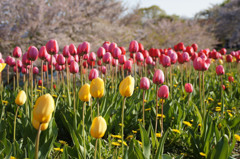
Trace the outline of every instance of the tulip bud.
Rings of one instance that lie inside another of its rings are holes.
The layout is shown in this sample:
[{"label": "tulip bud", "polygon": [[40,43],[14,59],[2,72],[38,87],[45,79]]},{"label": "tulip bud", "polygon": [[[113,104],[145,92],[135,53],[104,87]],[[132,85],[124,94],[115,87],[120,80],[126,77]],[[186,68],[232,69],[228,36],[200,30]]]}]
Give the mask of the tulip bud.
[{"label": "tulip bud", "polygon": [[228,55],[226,56],[226,60],[229,64],[230,63],[233,61],[232,55]]},{"label": "tulip bud", "polygon": [[134,89],[134,78],[130,75],[128,76],[124,79],[121,81],[119,88],[120,94],[124,97],[128,97],[132,96]]},{"label": "tulip bud", "polygon": [[162,59],[162,63],[163,67],[167,67],[171,66],[171,60],[169,56],[164,55]]},{"label": "tulip bud", "polygon": [[39,51],[39,58],[42,60],[46,59],[47,51],[45,46],[42,46]]},{"label": "tulip bud", "polygon": [[59,54],[57,58],[57,63],[60,65],[65,65],[65,57],[61,54]]},{"label": "tulip bud", "polygon": [[107,64],[111,63],[112,59],[111,54],[108,52],[104,54],[103,57],[103,62]]},{"label": "tulip bud", "polygon": [[74,74],[79,72],[79,66],[77,62],[73,61],[72,61],[70,65],[70,72]]},{"label": "tulip bud", "polygon": [[101,59],[106,52],[106,50],[102,47],[100,47],[97,52],[98,59],[99,57]]},{"label": "tulip bud", "polygon": [[59,47],[57,41],[53,39],[49,40],[46,44],[46,48],[48,53],[51,55],[57,54],[59,50]]},{"label": "tulip bud", "polygon": [[138,52],[139,48],[138,42],[134,40],[132,42],[131,40],[129,47],[129,51],[130,53],[134,53]]},{"label": "tulip bud", "polygon": [[33,67],[33,74],[39,74],[39,70],[38,67]]},{"label": "tulip bud", "polygon": [[100,78],[98,77],[94,79],[91,81],[90,87],[90,91],[91,95],[95,98],[101,98],[104,94],[104,81]]},{"label": "tulip bud", "polygon": [[15,47],[13,51],[13,57],[18,58],[20,58],[22,55],[22,51],[20,47]]},{"label": "tulip bud", "polygon": [[59,65],[58,62],[55,66],[56,71],[62,71],[63,67],[62,69],[62,65]]},{"label": "tulip bud", "polygon": [[42,86],[42,80],[39,80],[38,82],[38,86]]},{"label": "tulip bud", "polygon": [[149,55],[149,52],[147,50],[143,50],[142,53],[144,57],[145,60]]},{"label": "tulip bud", "polygon": [[106,73],[106,67],[104,66],[102,66],[101,71],[105,76]]},{"label": "tulip bud", "polygon": [[185,86],[185,91],[188,93],[192,93],[193,92],[193,88],[192,84],[188,83],[186,83]]},{"label": "tulip bud", "polygon": [[159,84],[163,84],[164,80],[164,75],[162,71],[163,70],[157,69],[154,74],[153,79],[153,83],[159,85]]},{"label": "tulip bud", "polygon": [[43,72],[46,72],[47,70],[47,65],[43,65]]},{"label": "tulip bud", "polygon": [[144,46],[140,43],[138,43],[139,48],[139,52],[142,52],[144,50]]},{"label": "tulip bud", "polygon": [[109,52],[109,50],[110,42],[106,41],[105,43],[104,41],[103,48],[107,51],[105,52]]},{"label": "tulip bud", "polygon": [[97,61],[98,66],[101,66],[102,65],[102,61],[100,60]]},{"label": "tulip bud", "polygon": [[81,55],[86,54],[90,52],[90,43],[85,41],[85,43],[84,41],[81,45],[80,51],[79,51]]},{"label": "tulip bud", "polygon": [[161,98],[168,98],[169,95],[169,91],[168,86],[164,85],[163,85],[159,88],[158,93],[158,97]]},{"label": "tulip bud", "polygon": [[136,60],[140,62],[143,62],[144,61],[144,57],[142,53],[141,52],[137,52],[136,55]]},{"label": "tulip bud", "polygon": [[198,50],[198,45],[195,43],[191,45],[195,52]]},{"label": "tulip bud", "polygon": [[150,86],[150,80],[146,77],[142,77],[140,81],[140,89],[148,90]]},{"label": "tulip bud", "polygon": [[27,68],[23,67],[22,68],[21,70],[22,74],[28,74],[28,72]]},{"label": "tulip bud", "polygon": [[116,59],[117,59],[121,56],[122,52],[120,48],[116,47],[117,48],[114,48],[113,54],[113,58]]},{"label": "tulip bud", "polygon": [[116,59],[112,59],[112,66],[114,67],[118,66],[118,60]]},{"label": "tulip bud", "polygon": [[89,60],[92,61],[96,61],[96,54],[93,52],[91,52],[89,56]]},{"label": "tulip bud", "polygon": [[45,94],[45,95],[40,96],[37,100],[34,107],[33,112],[33,118],[39,122],[42,123],[46,123],[50,121],[51,119],[52,113],[54,110],[55,106],[53,97],[49,94]]},{"label": "tulip bud", "polygon": [[184,62],[188,62],[190,59],[189,54],[186,52],[185,51],[182,55],[183,60]]},{"label": "tulip bud", "polygon": [[127,60],[124,65],[124,69],[129,71],[130,72],[131,72],[132,66],[132,61],[131,60]]},{"label": "tulip bud", "polygon": [[[40,122],[38,121],[34,118],[32,118],[32,123],[33,127],[37,130],[39,129]],[[42,123],[41,126],[41,131],[43,131],[47,129],[49,124],[48,122],[46,123]]]},{"label": "tulip bud", "polygon": [[18,68],[22,68],[23,64],[22,65],[22,61],[18,60],[17,59],[16,65]]},{"label": "tulip bud", "polygon": [[74,59],[78,64],[79,60],[79,56],[77,55],[72,56],[74,57]]},{"label": "tulip bud", "polygon": [[224,86],[226,85],[222,85],[223,90],[225,90],[226,87]]},{"label": "tulip bud", "polygon": [[54,83],[53,88],[56,89],[56,84],[55,85]]},{"label": "tulip bud", "polygon": [[17,95],[16,100],[15,98],[15,103],[20,106],[24,104],[25,104],[27,98],[26,94],[22,89]]},{"label": "tulip bud", "polygon": [[97,116],[99,117],[95,117],[93,120],[90,130],[91,136],[98,139],[98,138],[102,138],[104,135],[107,129],[107,125],[105,119],[101,116]]},{"label": "tulip bud", "polygon": [[67,44],[65,47],[64,45],[63,52],[64,53],[62,53],[64,57],[68,58],[70,56],[69,47]]},{"label": "tulip bud", "polygon": [[10,66],[12,67],[16,65],[15,59],[11,57],[8,61]]},{"label": "tulip bud", "polygon": [[119,63],[123,65],[126,61],[126,56],[122,54],[119,58]]},{"label": "tulip bud", "polygon": [[229,82],[233,82],[234,81],[234,77],[230,76],[229,75],[228,80]]},{"label": "tulip bud", "polygon": [[99,73],[97,69],[92,69],[89,74],[89,80],[91,81],[99,76]]},{"label": "tulip bud", "polygon": [[114,50],[117,46],[117,44],[113,42],[109,45],[109,52],[113,54]]},{"label": "tulip bud", "polygon": [[84,84],[79,91],[78,96],[79,94],[79,99],[84,102],[88,102],[89,101],[91,97],[90,90],[90,85],[88,84]]},{"label": "tulip bud", "polygon": [[148,56],[146,59],[146,64],[151,65],[153,62],[152,57]]},{"label": "tulip bud", "polygon": [[222,75],[226,72],[225,71],[222,65],[220,65],[216,67],[216,71],[217,75]]},{"label": "tulip bud", "polygon": [[38,49],[34,46],[30,46],[27,53],[27,56],[29,60],[33,61],[37,60],[38,56]]},{"label": "tulip bud", "polygon": [[121,49],[122,55],[125,55],[126,53],[126,49],[123,47],[118,47]]},{"label": "tulip bud", "polygon": [[77,50],[74,44],[70,44],[69,47],[69,52],[72,56],[77,55]]},{"label": "tulip bud", "polygon": [[225,55],[227,52],[228,51],[224,48],[223,47],[220,51],[221,55]]}]

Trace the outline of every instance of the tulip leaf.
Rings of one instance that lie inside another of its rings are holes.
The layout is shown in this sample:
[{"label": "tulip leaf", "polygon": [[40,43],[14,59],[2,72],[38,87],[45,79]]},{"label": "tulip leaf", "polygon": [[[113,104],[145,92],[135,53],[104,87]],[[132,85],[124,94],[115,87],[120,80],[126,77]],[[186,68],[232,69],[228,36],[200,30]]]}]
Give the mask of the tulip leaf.
[{"label": "tulip leaf", "polygon": [[0,154],[4,151],[5,147],[5,146],[1,140],[0,142]]},{"label": "tulip leaf", "polygon": [[163,156],[164,148],[164,144],[168,135],[169,129],[163,134],[163,135],[159,142],[159,143],[156,156],[155,155],[154,159],[158,159],[162,157]]},{"label": "tulip leaf", "polygon": [[151,146],[148,133],[147,132],[143,127],[141,123],[140,126],[140,130],[141,138],[143,146],[143,153],[146,159],[149,159],[151,154]]},{"label": "tulip leaf", "polygon": [[228,141],[228,136],[225,134],[219,141],[216,146],[211,153],[211,154],[210,158],[213,159],[224,159],[228,158],[228,152],[229,148]]}]

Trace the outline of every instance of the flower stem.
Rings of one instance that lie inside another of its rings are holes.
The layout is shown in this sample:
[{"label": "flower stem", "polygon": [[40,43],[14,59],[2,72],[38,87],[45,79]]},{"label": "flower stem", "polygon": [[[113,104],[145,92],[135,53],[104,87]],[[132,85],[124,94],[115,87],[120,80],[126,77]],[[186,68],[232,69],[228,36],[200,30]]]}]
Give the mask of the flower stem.
[{"label": "flower stem", "polygon": [[41,86],[42,92],[41,92],[43,96],[43,62],[45,61],[41,60],[41,75],[42,85]]},{"label": "flower stem", "polygon": [[51,55],[51,92],[53,95],[53,55]]},{"label": "flower stem", "polygon": [[42,124],[40,122],[39,126],[38,131],[36,138],[35,149],[35,159],[38,159],[38,155],[39,145],[39,141],[40,137],[41,129]]},{"label": "flower stem", "polygon": [[161,113],[161,136],[163,136],[163,101],[165,100],[162,99]]},{"label": "flower stem", "polygon": [[99,115],[99,98],[97,98],[97,107],[98,117]]},{"label": "flower stem", "polygon": [[199,88],[200,96],[201,110],[202,115],[203,113],[202,102],[201,89],[201,79],[200,70],[199,72]]},{"label": "flower stem", "polygon": [[123,142],[124,134],[124,109],[125,105],[126,97],[124,97],[122,108],[122,134],[121,132],[122,136],[122,158],[124,155],[124,146]]},{"label": "flower stem", "polygon": [[223,95],[223,90],[222,85],[223,87],[223,83],[222,74],[221,77],[221,88],[220,86],[221,90],[221,100],[222,106],[221,111],[222,109],[222,115],[224,111]]},{"label": "flower stem", "polygon": [[97,146],[97,143],[98,139],[96,139],[95,146],[95,148],[94,159],[96,159]]},{"label": "flower stem", "polygon": [[145,111],[144,104],[145,94],[145,90],[143,90],[143,108],[142,106],[143,112],[143,126],[145,129]]},{"label": "flower stem", "polygon": [[158,108],[158,97],[157,93],[158,89],[158,84],[156,87],[156,114],[155,127],[155,135],[157,131],[157,122]]},{"label": "flower stem", "polygon": [[85,136],[84,123],[85,125],[84,121],[84,117],[85,111],[84,113],[85,109],[84,108],[86,104],[86,102],[84,102],[83,107],[83,132],[82,130],[83,137],[84,151],[84,159],[86,159],[86,149],[85,140]]},{"label": "flower stem", "polygon": [[204,119],[205,119],[206,112],[205,101],[205,97],[204,84],[204,71],[202,71],[202,86],[203,90],[202,88],[203,98],[203,105]]},{"label": "flower stem", "polygon": [[17,109],[15,113],[14,124],[13,138],[13,142],[15,142],[15,138],[16,128],[16,120],[19,108],[19,106],[17,106]]}]

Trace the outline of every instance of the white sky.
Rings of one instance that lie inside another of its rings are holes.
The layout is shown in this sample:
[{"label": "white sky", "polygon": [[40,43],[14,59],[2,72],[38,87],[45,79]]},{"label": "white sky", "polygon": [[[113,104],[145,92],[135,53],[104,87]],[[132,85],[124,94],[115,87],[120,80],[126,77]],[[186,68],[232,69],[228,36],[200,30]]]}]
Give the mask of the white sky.
[{"label": "white sky", "polygon": [[211,6],[215,4],[219,4],[223,2],[225,0],[122,0],[128,7],[130,9],[138,4],[140,4],[140,7],[148,7],[153,5],[157,5],[162,9],[166,11],[166,13],[170,15],[174,14],[178,15],[182,17],[187,17],[191,18],[192,17],[197,13],[202,10],[210,8]]}]

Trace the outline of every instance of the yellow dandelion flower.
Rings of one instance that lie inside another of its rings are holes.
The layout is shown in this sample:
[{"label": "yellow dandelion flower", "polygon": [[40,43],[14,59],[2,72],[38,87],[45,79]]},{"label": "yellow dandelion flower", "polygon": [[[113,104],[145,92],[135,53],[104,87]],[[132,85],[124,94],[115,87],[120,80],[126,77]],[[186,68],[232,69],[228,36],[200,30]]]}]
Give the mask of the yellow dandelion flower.
[{"label": "yellow dandelion flower", "polygon": [[6,105],[8,104],[8,101],[2,100],[2,103]]},{"label": "yellow dandelion flower", "polygon": [[63,152],[63,149],[60,149],[61,152]]},{"label": "yellow dandelion flower", "polygon": [[199,154],[204,157],[206,157],[206,154],[202,152],[199,153]]},{"label": "yellow dandelion flower", "polygon": [[220,112],[221,111],[221,107],[217,107],[216,106],[215,111]]},{"label": "yellow dandelion flower", "polygon": [[191,119],[190,122],[193,122],[193,119]]},{"label": "yellow dandelion flower", "polygon": [[152,108],[149,108],[145,109],[145,111],[150,111],[151,109]]},{"label": "yellow dandelion flower", "polygon": [[230,117],[232,117],[234,116],[230,113],[228,113]]},{"label": "yellow dandelion flower", "polygon": [[16,159],[16,157],[12,156],[11,155],[10,159]]},{"label": "yellow dandelion flower", "polygon": [[119,123],[119,126],[125,126],[121,123]]},{"label": "yellow dandelion flower", "polygon": [[67,145],[67,142],[62,140],[59,140],[59,143],[66,145]]},{"label": "yellow dandelion flower", "polygon": [[186,156],[187,156],[187,153],[181,153],[181,155]]},{"label": "yellow dandelion flower", "polygon": [[197,125],[200,127],[203,125],[199,124]]},{"label": "yellow dandelion flower", "polygon": [[148,101],[144,99],[145,104],[146,102]]},{"label": "yellow dandelion flower", "polygon": [[229,113],[233,112],[231,110],[227,110],[228,114]]},{"label": "yellow dandelion flower", "polygon": [[138,119],[139,122],[142,122],[143,119]]},{"label": "yellow dandelion flower", "polygon": [[214,101],[214,99],[209,97],[208,100],[210,101]]},{"label": "yellow dandelion flower", "polygon": [[154,88],[151,89],[154,90]]},{"label": "yellow dandelion flower", "polygon": [[[162,117],[162,115],[161,114],[157,114],[157,117]],[[165,118],[165,115],[163,113],[163,118]]]},{"label": "yellow dandelion flower", "polygon": [[53,95],[51,96],[57,98],[57,95]]},{"label": "yellow dandelion flower", "polygon": [[176,118],[172,117],[173,120]]},{"label": "yellow dandelion flower", "polygon": [[[42,88],[42,86],[38,86],[38,88]],[[43,85],[43,89],[47,89],[44,87]]]},{"label": "yellow dandelion flower", "polygon": [[111,134],[111,137],[116,138],[122,139],[120,138],[122,138],[121,135],[115,135]]},{"label": "yellow dandelion flower", "polygon": [[232,107],[233,110],[236,110],[236,107]]},{"label": "yellow dandelion flower", "polygon": [[181,132],[177,129],[171,129],[173,132],[181,134],[179,133]]},{"label": "yellow dandelion flower", "polygon": [[183,121],[183,124],[188,125],[186,126],[192,127],[192,124],[191,123],[187,121]]},{"label": "yellow dandelion flower", "polygon": [[62,95],[63,99],[64,98],[68,97],[66,95]]},{"label": "yellow dandelion flower", "polygon": [[174,87],[177,87],[177,84],[175,84]]},{"label": "yellow dandelion flower", "polygon": [[239,142],[240,142],[240,135],[236,134],[234,134],[235,139]]},{"label": "yellow dandelion flower", "polygon": [[[124,140],[123,143],[125,146],[128,146],[126,142]],[[118,140],[119,143],[122,143],[122,140]]]},{"label": "yellow dandelion flower", "polygon": [[59,148],[52,148],[56,151],[61,151],[61,149]]},{"label": "yellow dandelion flower", "polygon": [[138,140],[137,141],[142,147],[142,142]]},{"label": "yellow dandelion flower", "polygon": [[161,137],[161,133],[156,133],[156,137],[159,138]]},{"label": "yellow dandelion flower", "polygon": [[43,92],[41,90],[37,90],[37,92]]},{"label": "yellow dandelion flower", "polygon": [[137,132],[138,131],[132,130],[132,133],[136,134]]},{"label": "yellow dandelion flower", "polygon": [[165,99],[161,99],[160,98],[159,103],[163,103],[161,102],[165,103]]},{"label": "yellow dandelion flower", "polygon": [[219,102],[216,104],[220,105],[223,103]]},{"label": "yellow dandelion flower", "polygon": [[121,145],[117,142],[111,142],[112,145],[116,146],[120,146]]},{"label": "yellow dandelion flower", "polygon": [[128,135],[130,136],[127,136],[126,140],[130,140],[129,139],[133,138],[133,135]]}]

